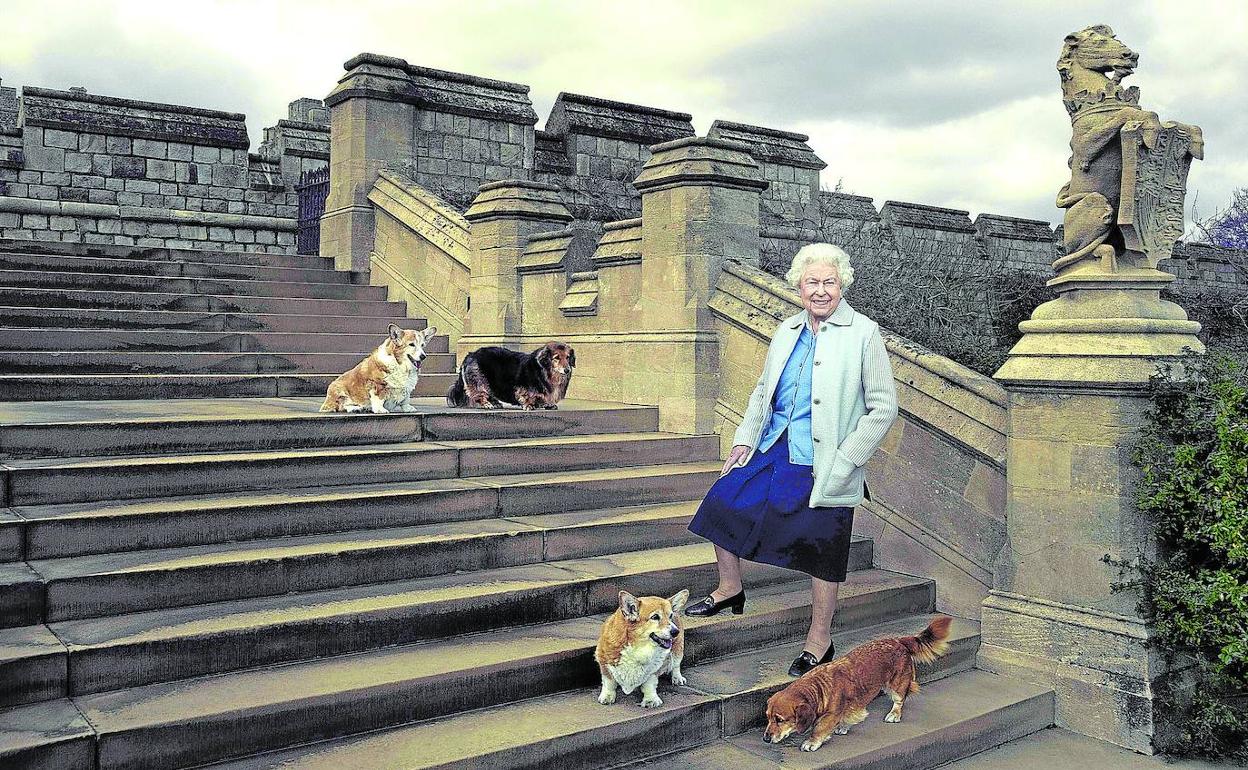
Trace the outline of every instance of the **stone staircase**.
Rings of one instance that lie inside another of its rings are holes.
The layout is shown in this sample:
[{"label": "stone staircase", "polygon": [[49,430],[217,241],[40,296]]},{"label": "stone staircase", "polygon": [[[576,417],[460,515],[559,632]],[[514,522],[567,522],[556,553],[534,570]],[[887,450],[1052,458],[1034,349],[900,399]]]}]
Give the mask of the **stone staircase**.
[{"label": "stone staircase", "polygon": [[[919,672],[925,688],[907,707],[905,723],[884,725],[879,703],[868,721],[812,754],[761,743],[763,703],[790,680],[785,672],[804,635],[810,609],[809,579],[781,569],[750,565],[746,614],[687,620],[686,687],[660,686],[664,707],[645,711],[635,693],[606,708],[598,704],[593,645],[621,587],[640,594],[703,593],[715,583],[714,553],[685,527],[718,470],[718,437],[661,433],[656,408],[571,399],[554,412],[449,410],[438,396],[419,399],[416,414],[323,416],[315,411],[328,374],[314,369],[249,374],[56,372],[56,340],[82,335],[83,357],[125,354],[169,357],[169,365],[197,371],[189,347],[230,340],[225,358],[243,360],[264,343],[290,363],[292,345],[315,357],[320,343],[360,335],[364,353],[403,309],[319,266],[274,263],[308,258],[163,253],[35,254],[14,250],[14,272],[31,273],[36,256],[72,275],[88,268],[153,287],[165,280],[137,270],[174,270],[183,282],[180,309],[122,310],[89,304],[45,311],[4,300],[5,356],[29,355],[52,371],[3,375],[0,439],[0,768],[353,768],[614,767],[935,767],[1052,725],[1053,693],[972,669],[980,638],[975,622],[955,620],[951,654]],[[935,604],[933,581],[872,568],[872,543],[857,538],[834,629],[839,650],[880,635],[914,634],[928,622]],[[298,310],[264,304],[262,270],[321,270],[316,280],[268,287],[298,287]],[[203,295],[205,279],[185,277],[189,265],[237,271],[248,258],[247,293]],[[158,296],[109,288],[60,295],[127,294],[131,304]],[[263,381],[268,397],[171,399],[169,395],[248,395]],[[60,401],[29,401],[15,393],[55,393]],[[435,375],[423,376],[427,394],[445,388]]]},{"label": "stone staircase", "polygon": [[[86,399],[195,398],[229,396],[265,397],[322,394],[331,379],[355,364],[381,341],[391,321],[420,329],[424,322],[406,318],[405,304],[386,301],[386,288],[352,284],[353,274],[334,270],[332,261],[324,257],[0,241],[0,401]],[[434,337],[417,395],[444,394],[455,366],[445,337]]]},{"label": "stone staircase", "polygon": [[[764,699],[789,681],[785,670],[803,635],[809,611],[809,582],[781,569],[753,566],[747,613],[688,622],[688,687],[662,689],[666,706],[650,712],[626,697],[610,708],[597,705],[592,646],[621,586],[644,594],[706,589],[714,580],[714,553],[684,528],[717,471],[717,438],[658,433],[655,408],[571,401],[557,413],[462,412],[425,399],[411,415],[318,415],[312,398],[62,404],[45,415],[32,404],[8,408],[2,432],[8,513],[0,517],[0,679],[0,766],[76,768],[186,767],[222,761],[229,767],[529,767],[556,758],[569,767],[605,767],[666,752],[696,766],[870,766],[882,756],[907,756],[907,767],[929,767],[1040,729],[1052,722],[1051,693],[971,670],[979,638],[974,622],[955,622],[952,653],[922,674],[930,686],[914,700],[902,726],[869,723],[811,755],[763,744],[758,734]],[[856,540],[837,622],[840,649],[879,635],[914,633],[926,623],[935,601],[932,581],[871,569],[871,542]]]}]

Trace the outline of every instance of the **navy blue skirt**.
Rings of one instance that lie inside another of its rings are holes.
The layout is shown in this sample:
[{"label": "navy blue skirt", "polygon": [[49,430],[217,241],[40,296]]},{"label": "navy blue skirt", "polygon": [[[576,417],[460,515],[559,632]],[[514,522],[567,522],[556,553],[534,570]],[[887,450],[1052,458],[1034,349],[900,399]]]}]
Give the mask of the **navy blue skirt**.
[{"label": "navy blue skirt", "polygon": [[830,582],[843,582],[846,577],[854,511],[852,507],[808,507],[813,484],[813,468],[789,463],[786,431],[766,452],[757,452],[745,466],[733,469],[714,483],[688,527],[690,531],[744,559],[793,569]]}]

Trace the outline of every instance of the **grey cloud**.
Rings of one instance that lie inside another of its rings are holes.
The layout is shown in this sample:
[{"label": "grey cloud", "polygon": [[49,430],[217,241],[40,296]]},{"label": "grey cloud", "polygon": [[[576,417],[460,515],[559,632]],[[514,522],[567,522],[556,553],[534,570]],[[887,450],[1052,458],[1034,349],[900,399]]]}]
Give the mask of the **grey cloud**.
[{"label": "grey cloud", "polygon": [[708,65],[707,71],[722,78],[738,113],[754,112],[760,120],[791,123],[812,118],[867,119],[890,125],[924,125],[989,110],[1018,98],[1057,91],[1057,76],[1054,68],[1063,35],[1098,20],[1097,3],[1083,6],[1077,18],[1040,4],[924,2],[902,7],[891,4],[845,7],[844,3],[822,9],[793,28],[779,29],[736,50],[727,51]]}]

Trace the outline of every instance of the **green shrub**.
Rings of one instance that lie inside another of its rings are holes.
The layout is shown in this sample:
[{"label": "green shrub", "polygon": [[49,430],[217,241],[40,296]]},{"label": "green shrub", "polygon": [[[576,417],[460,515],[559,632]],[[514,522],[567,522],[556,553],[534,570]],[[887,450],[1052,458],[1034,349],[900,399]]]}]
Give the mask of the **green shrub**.
[{"label": "green shrub", "polygon": [[1170,676],[1158,683],[1162,709],[1173,721],[1174,735],[1157,748],[1169,753],[1248,762],[1248,355],[1216,348],[1180,378],[1172,369],[1153,379],[1150,386],[1151,408],[1134,457],[1142,472],[1137,505],[1156,525],[1158,553],[1139,562],[1140,611],[1154,632],[1152,642],[1177,671],[1190,667],[1190,676]]}]

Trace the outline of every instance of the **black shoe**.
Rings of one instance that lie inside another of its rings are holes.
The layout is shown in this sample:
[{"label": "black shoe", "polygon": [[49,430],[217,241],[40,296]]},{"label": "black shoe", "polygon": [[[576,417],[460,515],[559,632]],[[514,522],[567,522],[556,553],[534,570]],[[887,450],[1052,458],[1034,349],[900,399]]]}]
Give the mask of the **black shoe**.
[{"label": "black shoe", "polygon": [[835,656],[834,644],[830,643],[828,649],[820,660],[816,660],[813,654],[805,650],[794,660],[788,672],[789,676],[799,677],[805,674],[818,665],[826,663],[832,660]]},{"label": "black shoe", "polygon": [[717,602],[709,595],[697,603],[687,606],[684,610],[684,615],[692,617],[703,617],[715,615],[725,607],[730,607],[733,614],[738,615],[743,613],[745,601],[745,593],[743,589],[739,593],[722,601]]}]

